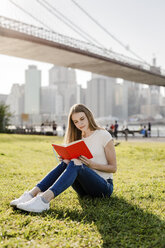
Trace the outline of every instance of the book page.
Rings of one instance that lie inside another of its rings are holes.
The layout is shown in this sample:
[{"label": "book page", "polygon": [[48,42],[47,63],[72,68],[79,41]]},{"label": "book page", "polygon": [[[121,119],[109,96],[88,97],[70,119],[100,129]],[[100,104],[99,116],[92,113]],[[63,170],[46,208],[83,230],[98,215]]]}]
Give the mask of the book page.
[{"label": "book page", "polygon": [[82,141],[82,139],[80,140],[74,141],[70,143],[66,144],[62,144],[63,147],[67,147],[71,145]]}]

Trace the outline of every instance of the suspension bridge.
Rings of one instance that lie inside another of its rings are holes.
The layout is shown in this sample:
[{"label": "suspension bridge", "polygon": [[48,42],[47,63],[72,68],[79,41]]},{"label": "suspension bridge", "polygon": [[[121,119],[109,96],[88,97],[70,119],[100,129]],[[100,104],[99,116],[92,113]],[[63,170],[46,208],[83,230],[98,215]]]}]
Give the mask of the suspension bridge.
[{"label": "suspension bridge", "polygon": [[165,71],[145,63],[137,59],[133,59],[107,49],[103,47],[92,44],[89,42],[82,41],[60,34],[46,28],[28,24],[2,16],[0,16],[0,54],[18,57],[33,60],[50,63],[61,66],[84,70],[94,73],[117,78],[121,78],[125,80],[151,85],[165,86]]}]

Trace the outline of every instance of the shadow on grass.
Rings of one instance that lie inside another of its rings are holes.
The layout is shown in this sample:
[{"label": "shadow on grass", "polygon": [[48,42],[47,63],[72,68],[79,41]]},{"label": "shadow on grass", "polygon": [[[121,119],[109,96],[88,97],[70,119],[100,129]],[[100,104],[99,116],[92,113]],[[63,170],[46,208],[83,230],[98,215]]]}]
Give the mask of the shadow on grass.
[{"label": "shadow on grass", "polygon": [[[150,248],[154,247],[161,248],[165,248],[165,223],[156,216],[152,214],[145,212],[141,209],[136,206],[130,204],[123,199],[116,197],[112,197],[109,199],[99,199],[79,198],[79,201],[82,207],[82,212],[75,209],[73,210],[64,210],[57,208],[54,210],[50,210],[49,214],[57,219],[69,218],[70,219],[78,222],[82,221],[85,223],[90,223],[94,222],[102,238],[104,248],[117,247],[130,247],[134,248],[139,247]],[[45,215],[46,213],[42,214]]]}]

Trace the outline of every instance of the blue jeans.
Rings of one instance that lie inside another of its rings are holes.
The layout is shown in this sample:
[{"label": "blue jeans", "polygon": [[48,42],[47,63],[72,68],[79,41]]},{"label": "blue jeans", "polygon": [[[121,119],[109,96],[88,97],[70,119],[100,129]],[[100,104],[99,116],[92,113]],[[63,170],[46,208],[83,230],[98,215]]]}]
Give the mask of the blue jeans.
[{"label": "blue jeans", "polygon": [[70,161],[68,165],[63,162],[61,163],[49,173],[48,173],[44,179],[39,182],[36,186],[39,187],[42,192],[46,191],[47,189],[51,190],[54,194],[55,198],[57,196],[65,190],[70,186],[72,186],[75,191],[81,196],[90,195],[88,196],[97,197],[103,197],[108,196],[109,198],[113,191],[113,183],[112,179],[105,180],[105,179],[100,176],[94,171],[85,165],[75,165],[73,161]]}]

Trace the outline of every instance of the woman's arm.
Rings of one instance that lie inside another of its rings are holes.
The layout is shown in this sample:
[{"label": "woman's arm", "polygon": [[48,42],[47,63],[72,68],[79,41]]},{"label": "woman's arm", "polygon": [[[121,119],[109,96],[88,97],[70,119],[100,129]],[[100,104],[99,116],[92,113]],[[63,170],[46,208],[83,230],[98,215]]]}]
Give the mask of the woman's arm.
[{"label": "woman's arm", "polygon": [[107,165],[99,164],[95,162],[93,162],[92,160],[85,158],[87,157],[81,156],[80,155],[80,160],[89,167],[93,169],[94,169],[105,172],[111,173],[115,173],[117,170],[116,155],[114,145],[112,140],[110,141],[109,141],[107,145],[106,145],[104,149],[105,149],[105,153],[108,164]]}]

